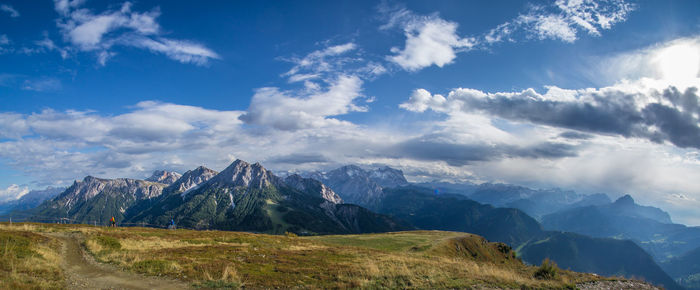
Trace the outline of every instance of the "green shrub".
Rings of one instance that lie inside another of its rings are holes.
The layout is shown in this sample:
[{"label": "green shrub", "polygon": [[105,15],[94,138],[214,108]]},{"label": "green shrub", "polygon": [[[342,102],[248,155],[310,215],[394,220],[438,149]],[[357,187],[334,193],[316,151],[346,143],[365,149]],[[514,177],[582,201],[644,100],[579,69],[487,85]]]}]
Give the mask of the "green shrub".
[{"label": "green shrub", "polygon": [[31,241],[26,237],[21,236],[17,235],[13,235],[9,233],[0,233],[0,255],[3,259],[7,259],[9,254],[15,258],[20,259],[28,257],[36,254],[31,248]]},{"label": "green shrub", "polygon": [[548,280],[556,279],[559,269],[556,263],[548,258],[546,258],[538,269],[534,274],[535,279]]},{"label": "green shrub", "polygon": [[177,272],[178,267],[175,263],[171,261],[159,260],[145,260],[134,263],[131,268],[136,272],[154,275],[160,275]]},{"label": "green shrub", "polygon": [[121,249],[121,245],[119,241],[115,238],[107,236],[96,236],[94,239],[99,245],[108,250],[119,250]]}]

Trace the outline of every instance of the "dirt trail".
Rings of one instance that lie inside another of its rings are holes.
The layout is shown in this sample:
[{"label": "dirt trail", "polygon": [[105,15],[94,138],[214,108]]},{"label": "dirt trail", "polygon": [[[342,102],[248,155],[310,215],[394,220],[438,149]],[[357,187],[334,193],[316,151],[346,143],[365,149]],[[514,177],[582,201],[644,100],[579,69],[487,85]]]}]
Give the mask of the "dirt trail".
[{"label": "dirt trail", "polygon": [[146,277],[136,274],[121,271],[111,266],[98,263],[91,257],[84,252],[80,244],[78,235],[62,233],[51,235],[62,240],[63,246],[62,252],[63,258],[63,264],[62,266],[66,273],[69,289],[188,289],[188,285],[178,281]]}]

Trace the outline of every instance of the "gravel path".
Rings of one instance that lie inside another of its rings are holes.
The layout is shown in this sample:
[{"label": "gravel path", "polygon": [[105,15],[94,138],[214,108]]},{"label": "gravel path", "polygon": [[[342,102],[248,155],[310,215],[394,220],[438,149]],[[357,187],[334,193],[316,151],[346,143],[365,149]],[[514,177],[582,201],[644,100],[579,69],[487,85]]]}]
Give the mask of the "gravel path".
[{"label": "gravel path", "polygon": [[188,289],[188,285],[179,281],[146,277],[136,274],[121,271],[111,266],[98,263],[81,248],[78,235],[61,233],[52,235],[62,240],[63,246],[62,251],[63,261],[62,266],[66,273],[69,289]]}]

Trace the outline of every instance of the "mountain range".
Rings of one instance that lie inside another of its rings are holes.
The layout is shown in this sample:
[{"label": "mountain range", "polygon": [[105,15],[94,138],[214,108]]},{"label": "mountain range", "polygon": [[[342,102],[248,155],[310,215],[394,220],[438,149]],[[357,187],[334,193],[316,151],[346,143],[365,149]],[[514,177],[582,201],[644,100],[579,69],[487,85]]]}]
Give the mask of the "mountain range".
[{"label": "mountain range", "polygon": [[[573,232],[594,237],[604,237],[631,240],[651,255],[676,281],[689,288],[698,289],[700,274],[700,259],[688,258],[697,256],[697,248],[700,243],[700,227],[689,227],[684,225],[672,223],[670,216],[666,212],[654,207],[638,205],[630,195],[626,195],[609,204],[586,206],[560,211],[543,217],[542,224],[545,229]],[[684,271],[678,271],[676,265],[680,265]]]},{"label": "mountain range", "polygon": [[316,172],[305,173],[303,176],[317,180],[325,184],[337,192],[343,192],[342,197],[346,203],[356,204],[373,210],[377,207],[385,195],[382,189],[407,185],[408,183],[404,176],[402,171],[388,167],[384,167],[373,170],[366,170],[354,165],[348,165],[326,172]]},{"label": "mountain range", "polygon": [[[572,270],[597,273],[603,275],[617,275],[629,277],[641,277],[674,290],[679,287],[671,277],[665,273],[648,253],[635,244],[621,239],[599,238],[544,230],[538,221],[525,211],[515,207],[498,207],[476,201],[488,201],[502,206],[515,205],[537,205],[526,209],[539,209],[543,213],[611,202],[605,194],[580,195],[570,191],[552,190],[535,190],[519,186],[503,184],[479,184],[429,183],[411,184],[405,183],[391,187],[381,187],[379,183],[369,178],[371,171],[355,167],[345,166],[323,175],[325,182],[345,200],[365,195],[372,197],[371,203],[364,204],[373,210],[406,221],[420,229],[457,231],[475,233],[493,241],[504,242],[517,249],[524,261],[531,264],[539,264],[543,259],[548,257],[565,265]],[[638,215],[648,215],[665,218],[657,208],[643,208]],[[618,255],[600,254],[624,248],[624,254]],[[633,208],[629,213],[637,212]]]},{"label": "mountain range", "polygon": [[21,211],[31,209],[36,207],[46,200],[51,199],[62,192],[67,188],[61,187],[48,187],[43,190],[33,190],[20,197],[19,199],[13,200],[8,201],[0,203],[0,215],[8,214],[14,211]]},{"label": "mountain range", "polygon": [[[645,250],[651,251],[629,236],[563,233],[550,222],[567,216],[574,223],[579,210],[595,208],[603,212],[613,211],[628,218],[643,219],[666,225],[673,225],[667,213],[652,207],[631,206],[627,197],[613,203],[605,194],[583,195],[558,189],[538,190],[504,184],[409,183],[401,171],[387,167],[367,170],[350,164],[327,172],[310,172],[279,177],[259,164],[237,160],[219,173],[203,166],[181,174],[159,170],[145,180],[123,178],[103,179],[89,176],[75,183],[57,196],[28,211],[36,222],[48,218],[64,218],[73,222],[105,224],[112,215],[123,225],[145,225],[163,227],[173,221],[182,228],[232,230],[278,234],[289,232],[304,235],[382,232],[417,229],[457,231],[475,233],[493,241],[505,242],[516,250],[524,261],[531,264],[538,264],[545,258],[550,258],[565,267],[576,271],[639,277],[675,290],[678,286]],[[679,281],[690,281],[691,287],[697,273],[674,269],[668,264],[660,264]],[[694,269],[693,255],[679,256],[674,259],[687,265],[684,269]],[[570,228],[569,232],[578,232],[580,228]],[[698,245],[692,238],[687,244]],[[626,208],[613,208],[615,204]]]},{"label": "mountain range", "polygon": [[490,204],[499,207],[516,208],[539,220],[545,215],[567,209],[591,205],[597,205],[606,204],[611,202],[610,198],[605,194],[600,193],[596,194],[588,195],[579,194],[573,191],[555,188],[549,189],[532,189],[525,187],[516,185],[496,183],[488,183],[476,184],[467,182],[463,183],[459,183],[439,182],[435,181],[416,184],[416,185],[437,190],[436,192],[460,194],[480,203]]}]

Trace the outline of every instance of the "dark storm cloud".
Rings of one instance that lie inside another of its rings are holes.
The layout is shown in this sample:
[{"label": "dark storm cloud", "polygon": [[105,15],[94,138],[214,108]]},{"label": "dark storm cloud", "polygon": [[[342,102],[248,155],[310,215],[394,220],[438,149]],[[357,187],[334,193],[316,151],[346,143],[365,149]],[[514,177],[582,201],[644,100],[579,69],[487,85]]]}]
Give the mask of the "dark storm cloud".
[{"label": "dark storm cloud", "polygon": [[[523,121],[592,133],[643,138],[659,143],[667,141],[679,147],[687,147],[700,148],[700,123],[698,119],[700,108],[698,101],[698,89],[694,87],[689,88],[682,92],[674,87],[670,87],[661,92],[657,92],[644,97],[654,100],[662,100],[662,102],[653,101],[639,109],[635,100],[641,95],[631,95],[616,91],[600,91],[589,94],[593,101],[579,102],[548,100],[532,97],[528,92],[516,95],[495,94],[485,98],[472,95],[468,93],[462,94],[457,93],[454,98],[462,101],[462,111],[480,111],[511,120]],[[567,132],[562,137],[579,137]]]},{"label": "dark storm cloud", "polygon": [[387,155],[394,158],[409,158],[418,160],[437,161],[443,161],[453,166],[460,166],[469,164],[473,162],[495,160],[505,158],[557,159],[559,158],[576,156],[576,147],[571,145],[566,144],[546,142],[530,146],[497,145],[479,144],[457,144],[446,142],[426,140],[422,138],[408,140],[391,147]]},{"label": "dark storm cloud", "polygon": [[588,134],[574,131],[568,131],[560,134],[559,136],[568,139],[574,139],[585,140],[593,138],[593,135]]},{"label": "dark storm cloud", "polygon": [[293,154],[282,156],[278,156],[268,159],[269,162],[276,163],[293,164],[316,163],[322,163],[330,161],[328,158],[322,155],[318,154],[304,154],[298,153],[300,154]]}]

